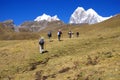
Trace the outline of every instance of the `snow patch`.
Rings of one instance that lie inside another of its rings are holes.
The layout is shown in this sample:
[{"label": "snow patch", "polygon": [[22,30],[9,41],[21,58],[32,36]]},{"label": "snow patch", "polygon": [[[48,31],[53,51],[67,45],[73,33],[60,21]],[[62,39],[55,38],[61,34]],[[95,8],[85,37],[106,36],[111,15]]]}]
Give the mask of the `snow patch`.
[{"label": "snow patch", "polygon": [[43,20],[50,22],[55,21],[59,21],[60,20],[57,16],[57,15],[51,17],[51,16],[44,13],[43,15],[39,16],[35,19],[33,20],[35,21],[39,21],[37,22],[41,21],[45,21]]}]

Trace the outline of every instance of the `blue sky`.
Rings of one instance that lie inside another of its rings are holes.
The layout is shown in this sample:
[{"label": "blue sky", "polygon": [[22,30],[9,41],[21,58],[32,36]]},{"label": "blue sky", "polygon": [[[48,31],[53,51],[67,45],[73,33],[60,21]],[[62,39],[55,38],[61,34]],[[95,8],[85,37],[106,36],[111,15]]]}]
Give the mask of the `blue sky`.
[{"label": "blue sky", "polygon": [[120,13],[120,0],[0,0],[0,22],[10,19],[14,20],[14,22],[17,26],[18,25],[24,22],[25,21],[32,21],[38,16],[43,15],[41,14],[45,13],[51,16],[58,15],[59,18],[66,23],[70,22],[69,21],[69,19],[71,15],[78,6],[81,7],[82,7],[86,10],[90,8],[92,8],[100,15],[106,17],[113,15],[118,14]]}]

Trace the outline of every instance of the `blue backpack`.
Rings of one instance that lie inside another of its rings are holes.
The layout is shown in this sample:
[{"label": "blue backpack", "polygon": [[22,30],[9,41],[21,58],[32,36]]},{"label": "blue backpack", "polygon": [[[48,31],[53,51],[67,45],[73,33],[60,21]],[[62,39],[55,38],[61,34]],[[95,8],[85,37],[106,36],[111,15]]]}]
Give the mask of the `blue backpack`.
[{"label": "blue backpack", "polygon": [[44,39],[41,39],[39,42],[40,45],[43,45],[44,43]]},{"label": "blue backpack", "polygon": [[48,36],[51,37],[52,36],[51,32],[48,32]]}]

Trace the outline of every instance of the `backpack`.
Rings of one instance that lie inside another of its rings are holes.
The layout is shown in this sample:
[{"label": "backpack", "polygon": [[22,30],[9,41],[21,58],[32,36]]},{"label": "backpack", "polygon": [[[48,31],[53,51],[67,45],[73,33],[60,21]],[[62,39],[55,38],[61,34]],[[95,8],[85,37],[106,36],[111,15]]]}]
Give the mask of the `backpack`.
[{"label": "backpack", "polygon": [[75,33],[78,35],[79,35],[79,32]]},{"label": "backpack", "polygon": [[67,33],[70,35],[72,35],[72,32]]},{"label": "backpack", "polygon": [[60,33],[61,34],[62,34],[61,30]]},{"label": "backpack", "polygon": [[52,36],[51,33],[52,32],[48,32],[48,36],[51,37]]},{"label": "backpack", "polygon": [[40,45],[43,45],[44,43],[44,39],[41,39],[39,42]]},{"label": "backpack", "polygon": [[63,33],[60,31],[59,30],[58,35],[61,35]]}]

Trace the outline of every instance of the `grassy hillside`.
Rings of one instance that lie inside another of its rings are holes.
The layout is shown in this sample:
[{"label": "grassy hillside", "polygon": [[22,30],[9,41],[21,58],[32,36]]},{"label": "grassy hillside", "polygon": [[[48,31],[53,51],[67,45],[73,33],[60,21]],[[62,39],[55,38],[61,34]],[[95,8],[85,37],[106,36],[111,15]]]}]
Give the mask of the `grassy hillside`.
[{"label": "grassy hillside", "polygon": [[[120,78],[120,26],[120,16],[117,16],[104,22],[92,25],[84,25],[80,26],[76,25],[71,25],[63,26],[58,28],[53,31],[53,37],[52,42],[48,42],[50,41],[45,37],[46,42],[45,47],[45,49],[49,52],[42,54],[39,53],[39,49],[38,40],[16,40],[0,41],[0,80],[119,80]],[[69,30],[72,30],[75,34],[76,30],[80,32],[80,37],[76,38],[75,36],[71,39],[69,39],[67,34]],[[62,39],[63,40],[59,42],[57,39],[56,33],[59,28],[63,31]],[[41,36],[46,36],[47,30],[51,29],[49,28],[40,33]]]}]

